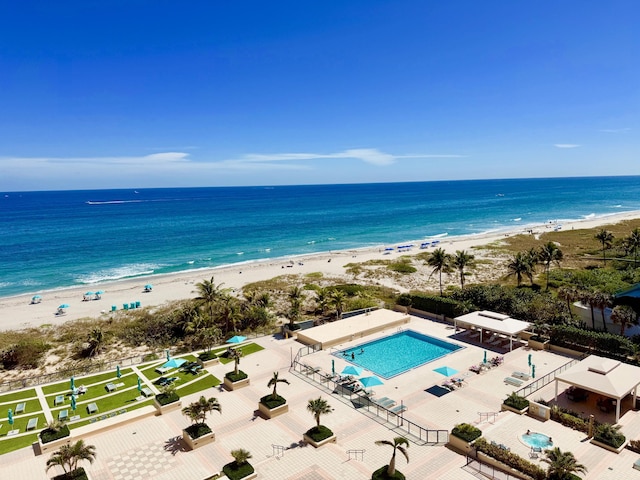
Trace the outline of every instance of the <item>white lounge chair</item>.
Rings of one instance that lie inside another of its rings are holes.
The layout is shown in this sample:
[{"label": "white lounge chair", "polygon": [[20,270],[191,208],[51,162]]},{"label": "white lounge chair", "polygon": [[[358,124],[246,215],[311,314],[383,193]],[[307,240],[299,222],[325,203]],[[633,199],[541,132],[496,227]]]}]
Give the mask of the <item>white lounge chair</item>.
[{"label": "white lounge chair", "polygon": [[510,377],[506,377],[504,380],[505,383],[515,386],[521,386],[523,383],[523,381],[515,378]]},{"label": "white lounge chair", "polygon": [[512,373],[512,377],[515,378],[527,381],[530,379],[530,375],[526,373],[517,371]]}]

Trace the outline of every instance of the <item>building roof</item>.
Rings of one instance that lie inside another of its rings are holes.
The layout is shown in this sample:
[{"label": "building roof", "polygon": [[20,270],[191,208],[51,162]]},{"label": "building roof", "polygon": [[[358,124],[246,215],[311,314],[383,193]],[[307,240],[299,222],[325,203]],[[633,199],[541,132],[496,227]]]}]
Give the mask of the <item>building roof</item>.
[{"label": "building roof", "polygon": [[509,335],[516,335],[529,328],[531,324],[525,321],[515,319],[503,314],[487,311],[476,311],[455,318],[455,322],[463,322],[498,333]]},{"label": "building roof", "polygon": [[620,399],[624,397],[640,384],[640,367],[638,367],[607,358],[591,355],[566,371],[556,376],[556,381],[561,381],[608,397]]}]

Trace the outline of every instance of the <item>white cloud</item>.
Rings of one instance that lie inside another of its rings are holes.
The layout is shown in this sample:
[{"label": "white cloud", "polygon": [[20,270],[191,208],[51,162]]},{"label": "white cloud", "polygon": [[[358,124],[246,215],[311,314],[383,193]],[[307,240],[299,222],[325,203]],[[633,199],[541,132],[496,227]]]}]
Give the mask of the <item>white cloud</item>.
[{"label": "white cloud", "polygon": [[569,149],[581,147],[581,145],[577,144],[555,144],[553,145],[557,148],[564,149]]}]

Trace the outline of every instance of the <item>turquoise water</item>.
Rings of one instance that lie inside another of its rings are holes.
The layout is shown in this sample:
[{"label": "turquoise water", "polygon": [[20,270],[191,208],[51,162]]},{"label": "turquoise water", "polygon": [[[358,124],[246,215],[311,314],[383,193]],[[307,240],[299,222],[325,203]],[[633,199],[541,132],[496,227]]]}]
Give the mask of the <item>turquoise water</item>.
[{"label": "turquoise water", "polygon": [[455,236],[526,228],[531,225],[596,217],[640,209],[640,177],[596,177],[366,184],[259,187],[187,188],[0,193],[0,297],[22,294],[33,294],[54,289],[83,286],[96,291],[98,284],[110,281],[209,268],[244,262],[371,246],[389,247]]},{"label": "turquoise water", "polygon": [[406,330],[396,334],[334,353],[334,355],[345,359],[350,362],[374,373],[383,378],[388,379],[449,354],[463,347],[410,330]]},{"label": "turquoise water", "polygon": [[543,449],[549,448],[553,445],[550,441],[550,437],[546,435],[539,433],[532,432],[532,433],[522,435],[523,442],[532,447],[537,447]]}]

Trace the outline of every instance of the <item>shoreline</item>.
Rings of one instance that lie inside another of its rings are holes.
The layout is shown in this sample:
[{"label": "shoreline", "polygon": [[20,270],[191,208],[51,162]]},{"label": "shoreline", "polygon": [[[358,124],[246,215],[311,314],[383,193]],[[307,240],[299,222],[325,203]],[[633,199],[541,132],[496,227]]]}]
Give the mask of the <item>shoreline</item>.
[{"label": "shoreline", "polygon": [[[265,260],[254,260],[228,265],[104,282],[89,285],[70,287],[0,298],[0,308],[2,315],[0,322],[0,331],[22,329],[57,324],[82,318],[107,318],[113,305],[121,311],[124,303],[141,302],[141,307],[159,306],[167,302],[197,297],[195,284],[214,275],[214,282],[235,291],[250,283],[266,280],[286,274],[306,274],[320,272],[326,277],[346,278],[345,265],[354,262],[359,263],[377,259],[393,259],[399,254],[412,256],[424,251],[432,251],[435,247],[421,249],[420,245],[424,240],[397,242],[401,245],[415,244],[413,248],[402,251],[385,252],[385,245],[380,245],[308,254],[299,254]],[[509,236],[531,232],[535,236],[552,230],[561,220],[535,225],[519,225],[512,229],[468,235],[438,237],[440,247],[449,253],[483,246]],[[595,228],[628,220],[640,218],[639,210],[566,222],[562,221],[562,230]],[[83,301],[84,291],[99,289],[105,290],[101,300]],[[57,307],[65,303],[70,305],[65,315],[56,315]],[[31,298],[36,293],[43,297],[41,303],[31,304]],[[144,293],[144,286],[150,282],[153,286],[152,292]],[[402,290],[401,286],[393,285],[392,280],[389,286]]]}]

